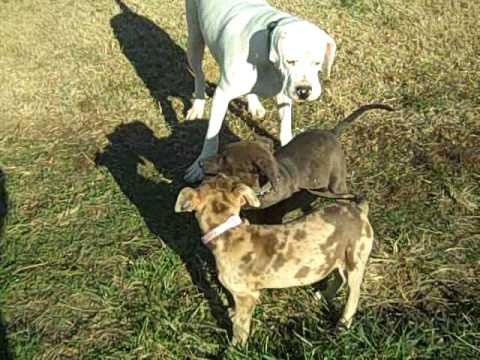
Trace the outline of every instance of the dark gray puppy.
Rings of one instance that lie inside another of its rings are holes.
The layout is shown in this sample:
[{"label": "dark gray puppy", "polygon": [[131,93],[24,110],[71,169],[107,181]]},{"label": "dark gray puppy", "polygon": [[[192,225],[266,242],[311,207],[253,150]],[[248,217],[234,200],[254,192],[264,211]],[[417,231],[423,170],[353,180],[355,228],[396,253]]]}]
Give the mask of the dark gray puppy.
[{"label": "dark gray puppy", "polygon": [[265,208],[288,198],[293,194],[301,190],[308,190],[322,196],[333,197],[349,196],[346,181],[346,169],[344,153],[338,138],[343,130],[365,112],[373,109],[394,110],[390,106],[383,104],[368,104],[360,107],[342,121],[333,130],[322,130],[318,129],[308,130],[296,136],[285,146],[273,152],[273,143],[264,141],[242,141],[230,144],[218,155],[206,160],[201,164],[206,175],[213,175],[219,173],[237,177],[260,194],[261,208]]}]

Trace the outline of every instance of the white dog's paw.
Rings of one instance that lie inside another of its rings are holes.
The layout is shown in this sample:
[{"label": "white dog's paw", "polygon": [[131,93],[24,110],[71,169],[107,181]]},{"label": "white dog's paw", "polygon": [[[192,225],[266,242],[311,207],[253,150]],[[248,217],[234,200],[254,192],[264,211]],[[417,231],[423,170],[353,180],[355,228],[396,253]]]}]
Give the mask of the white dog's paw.
[{"label": "white dog's paw", "polygon": [[199,99],[195,99],[192,106],[188,111],[186,115],[186,119],[189,120],[202,119],[204,114],[205,104],[205,100]]},{"label": "white dog's paw", "polygon": [[187,170],[185,174],[184,179],[185,181],[193,183],[194,182],[200,181],[203,177],[204,176],[202,168],[201,169],[200,163],[201,159],[197,159]]},{"label": "white dog's paw", "polygon": [[252,117],[256,119],[260,119],[264,117],[266,113],[265,109],[262,105],[257,96],[253,95],[249,95],[248,97],[247,95],[248,106],[248,110]]},{"label": "white dog's paw", "polygon": [[264,109],[262,105],[261,105],[258,107],[253,109],[249,107],[249,111],[253,118],[257,119],[261,119],[265,117],[266,113],[266,110]]}]

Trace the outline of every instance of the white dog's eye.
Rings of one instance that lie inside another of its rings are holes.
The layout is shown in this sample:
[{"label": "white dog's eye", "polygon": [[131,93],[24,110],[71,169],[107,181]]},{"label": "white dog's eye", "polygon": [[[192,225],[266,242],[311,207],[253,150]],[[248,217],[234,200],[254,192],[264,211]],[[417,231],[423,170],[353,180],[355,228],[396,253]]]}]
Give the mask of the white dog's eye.
[{"label": "white dog's eye", "polygon": [[318,61],[314,63],[316,67],[317,66],[321,66],[321,62]]},{"label": "white dog's eye", "polygon": [[288,65],[296,65],[294,64],[298,61],[294,60],[288,60],[286,61]]}]

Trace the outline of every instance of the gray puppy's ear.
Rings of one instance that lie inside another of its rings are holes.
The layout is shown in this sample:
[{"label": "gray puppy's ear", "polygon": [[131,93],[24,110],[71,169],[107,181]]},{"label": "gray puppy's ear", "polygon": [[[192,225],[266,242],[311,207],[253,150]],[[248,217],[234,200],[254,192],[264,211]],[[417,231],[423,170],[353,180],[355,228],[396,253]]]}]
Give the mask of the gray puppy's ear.
[{"label": "gray puppy's ear", "polygon": [[203,171],[208,174],[211,175],[218,174],[218,172],[222,169],[223,161],[223,156],[220,154],[208,158],[202,161],[201,160],[200,167],[201,165]]},{"label": "gray puppy's ear", "polygon": [[275,149],[274,143],[272,139],[268,137],[256,134],[254,134],[254,141],[265,148],[269,151],[273,153]]},{"label": "gray puppy's ear", "polygon": [[251,206],[252,207],[259,207],[261,204],[257,196],[253,190],[248,186],[244,184],[239,184],[235,187],[234,192],[242,197],[242,205],[247,204]]},{"label": "gray puppy's ear", "polygon": [[197,191],[194,188],[186,187],[181,190],[177,198],[175,206],[175,212],[179,213],[180,212],[190,212],[195,211],[199,203],[199,199]]},{"label": "gray puppy's ear", "polygon": [[280,181],[280,173],[277,161],[271,152],[266,153],[261,156],[257,156],[253,161],[254,166],[257,168],[258,172],[264,175],[268,180],[271,184],[274,190],[278,190]]}]

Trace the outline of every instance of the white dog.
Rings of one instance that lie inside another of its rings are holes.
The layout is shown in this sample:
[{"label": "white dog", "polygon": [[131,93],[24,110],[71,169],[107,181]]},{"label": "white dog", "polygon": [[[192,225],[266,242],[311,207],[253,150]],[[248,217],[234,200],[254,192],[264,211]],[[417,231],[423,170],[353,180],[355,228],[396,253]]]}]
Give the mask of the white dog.
[{"label": "white dog", "polygon": [[185,179],[189,181],[199,180],[202,176],[201,161],[216,154],[218,150],[218,135],[230,101],[246,94],[249,112],[255,117],[260,118],[266,114],[257,96],[276,96],[281,121],[280,140],[283,146],[292,139],[291,111],[292,101],[309,101],[317,99],[322,94],[318,74],[322,66],[328,78],[335,57],[336,45],[333,39],[322,30],[313,24],[272,8],[265,0],[186,0],[186,6],[188,29],[188,59],[195,76],[195,97],[192,108],[186,113],[189,120],[203,117],[205,102],[205,80],[202,68],[202,62],[206,43],[220,68],[220,79],[214,94],[210,118],[202,152],[186,172]]}]

